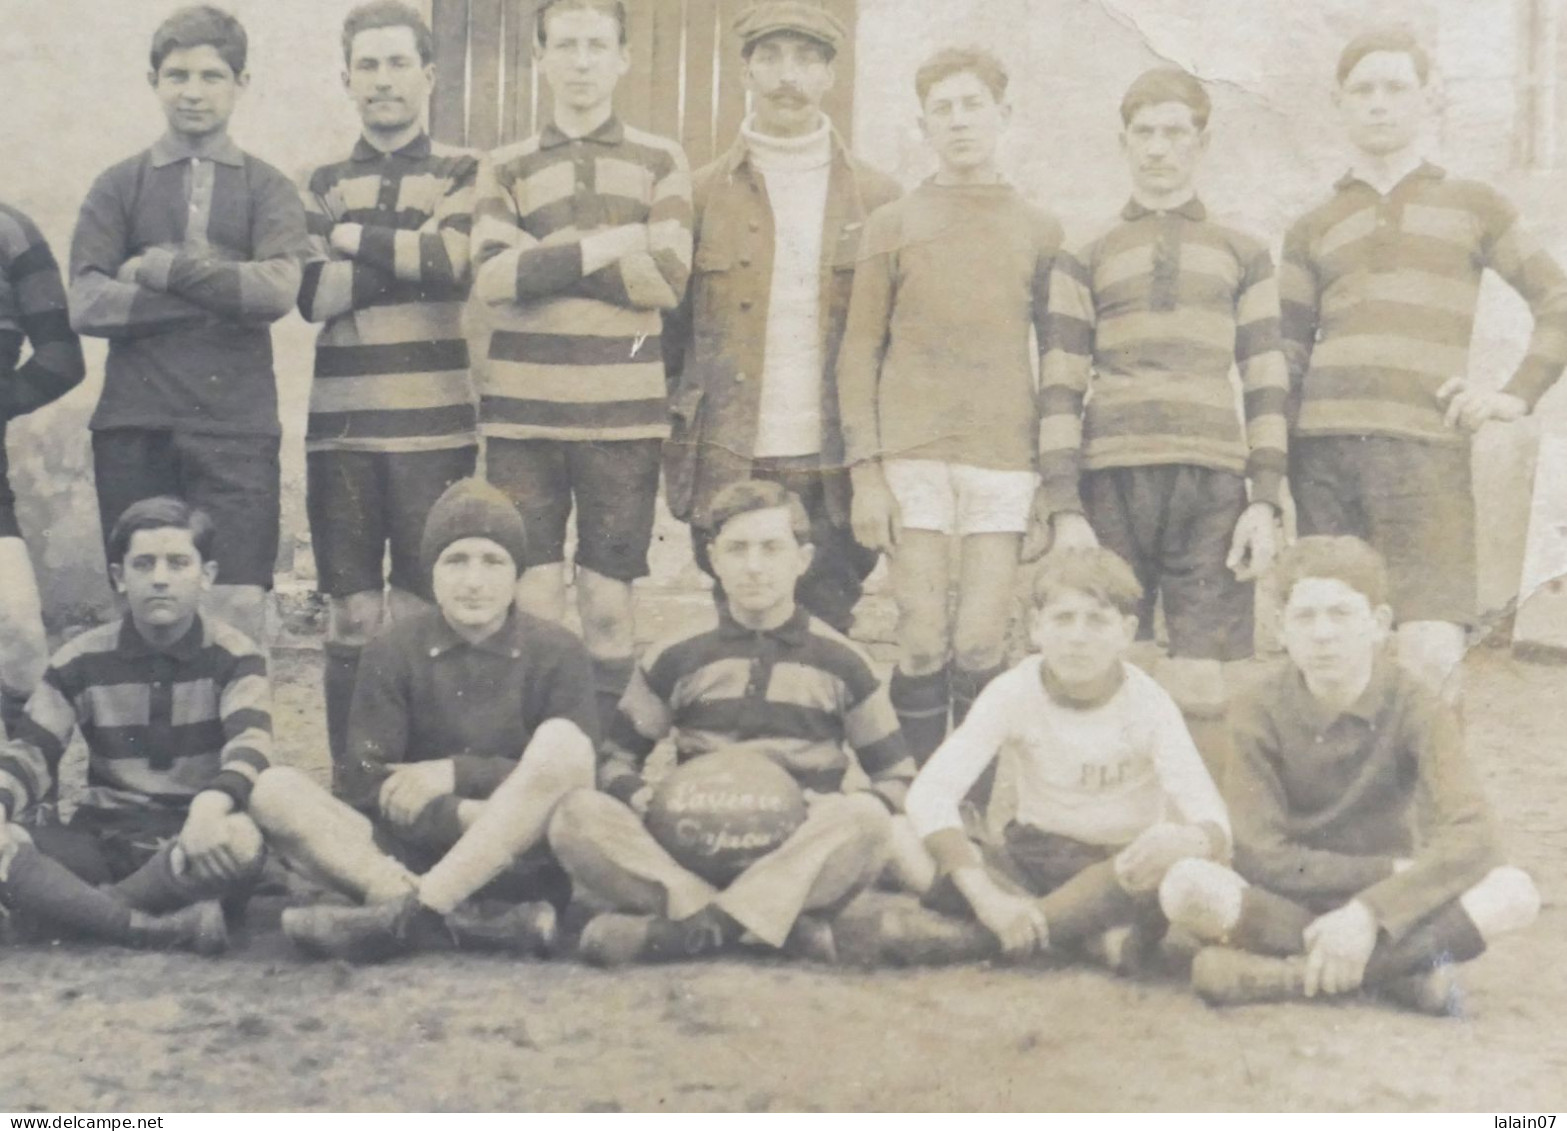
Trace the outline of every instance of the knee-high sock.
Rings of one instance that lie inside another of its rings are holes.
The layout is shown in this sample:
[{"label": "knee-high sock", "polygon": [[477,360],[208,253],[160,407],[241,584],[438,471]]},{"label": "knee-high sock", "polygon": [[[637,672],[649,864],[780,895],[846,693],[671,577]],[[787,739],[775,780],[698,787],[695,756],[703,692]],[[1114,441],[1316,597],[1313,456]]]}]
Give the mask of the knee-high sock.
[{"label": "knee-high sock", "polygon": [[328,739],[332,769],[332,792],[341,797],[353,776],[348,768],[348,727],[362,649],[359,645],[328,641],[324,646],[323,690],[325,702]]},{"label": "knee-high sock", "polygon": [[4,877],[0,882],[0,896],[11,910],[28,919],[75,934],[108,941],[129,943],[132,907],[107,891],[87,883],[62,864],[45,855],[32,845],[24,844],[16,848]]},{"label": "knee-high sock", "polygon": [[[1006,670],[1004,663],[982,671],[971,670],[959,664],[951,669],[951,727],[955,730],[962,724],[981,691],[994,679]],[[966,796],[983,812],[988,806],[994,787],[998,761],[992,760]]]},{"label": "knee-high sock", "polygon": [[1380,939],[1366,967],[1364,982],[1367,986],[1376,986],[1406,976],[1425,972],[1443,964],[1465,962],[1477,957],[1486,950],[1486,943],[1479,929],[1458,900],[1453,900],[1416,925],[1398,943],[1391,942],[1385,937]]},{"label": "knee-high sock", "polygon": [[1139,912],[1155,902],[1155,896],[1137,897],[1125,891],[1116,877],[1113,860],[1089,866],[1037,902],[1046,919],[1049,946],[1053,949],[1067,947],[1115,926],[1132,922]]},{"label": "knee-high sock", "polygon": [[900,670],[894,670],[889,687],[890,697],[906,742],[918,765],[923,765],[941,744],[947,734],[949,705],[951,692],[949,667],[944,666],[936,672],[911,677]]},{"label": "knee-high sock", "polygon": [[177,910],[201,899],[205,893],[198,891],[196,885],[176,875],[174,868],[174,845],[170,844],[165,846],[136,871],[109,889],[114,896],[133,909],[154,914],[162,914]]},{"label": "knee-high sock", "polygon": [[635,662],[633,656],[608,658],[593,657],[592,662],[595,684],[595,695],[601,734],[608,734],[617,714],[620,701],[624,695],[633,673]]}]

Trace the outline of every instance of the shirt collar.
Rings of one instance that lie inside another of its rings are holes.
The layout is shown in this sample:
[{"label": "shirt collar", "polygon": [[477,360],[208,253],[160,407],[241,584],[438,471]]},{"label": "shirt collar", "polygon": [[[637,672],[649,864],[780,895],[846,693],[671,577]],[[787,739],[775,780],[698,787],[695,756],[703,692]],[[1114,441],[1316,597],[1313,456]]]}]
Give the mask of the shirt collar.
[{"label": "shirt collar", "polygon": [[117,649],[128,657],[145,659],[161,655],[168,656],[182,662],[188,662],[200,655],[205,639],[204,625],[201,616],[197,615],[186,633],[170,645],[160,646],[146,639],[136,627],[130,613],[123,616]]},{"label": "shirt collar", "polygon": [[552,121],[545,125],[540,135],[540,148],[546,150],[566,145],[575,140],[588,141],[607,146],[619,146],[625,139],[625,128],[619,117],[613,114],[594,130],[580,138],[573,138],[567,135]]},{"label": "shirt collar", "polygon": [[1294,670],[1293,686],[1303,710],[1310,712],[1306,717],[1319,719],[1329,725],[1342,716],[1353,716],[1367,723],[1374,723],[1384,710],[1395,689],[1394,664],[1385,656],[1380,655],[1375,659],[1369,682],[1355,701],[1341,711],[1332,711],[1313,695],[1298,668]]},{"label": "shirt collar", "polygon": [[[1421,179],[1440,180],[1446,176],[1446,169],[1427,160],[1423,160],[1393,186],[1401,185],[1411,179]],[[1362,168],[1357,165],[1351,167],[1335,184],[1336,191],[1343,192],[1357,185],[1375,189],[1374,185],[1364,176]]]},{"label": "shirt collar", "polygon": [[422,131],[399,149],[391,151],[379,149],[362,136],[357,140],[351,155],[354,162],[367,162],[377,160],[384,156],[396,156],[414,159],[428,158],[432,150],[432,143],[428,134]]},{"label": "shirt collar", "polygon": [[1194,195],[1181,205],[1170,209],[1160,210],[1149,209],[1133,197],[1122,210],[1122,218],[1128,222],[1135,221],[1151,216],[1168,215],[1176,215],[1199,223],[1207,218],[1207,211],[1199,198]]},{"label": "shirt collar", "polygon": [[517,659],[523,655],[524,645],[518,613],[513,607],[502,626],[489,636],[475,643],[460,635],[439,611],[435,610],[423,642],[423,651],[432,659],[463,647],[506,658]]},{"label": "shirt collar", "polygon": [[243,154],[235,142],[226,134],[194,145],[181,136],[173,133],[166,133],[150,148],[153,167],[163,167],[180,162],[195,159],[207,160],[235,167],[243,166]]},{"label": "shirt collar", "polygon": [[775,628],[767,630],[755,630],[741,624],[733,617],[726,602],[721,600],[718,604],[721,637],[730,640],[744,640],[759,637],[772,637],[789,646],[798,646],[806,642],[809,628],[810,612],[798,604],[789,619]]}]

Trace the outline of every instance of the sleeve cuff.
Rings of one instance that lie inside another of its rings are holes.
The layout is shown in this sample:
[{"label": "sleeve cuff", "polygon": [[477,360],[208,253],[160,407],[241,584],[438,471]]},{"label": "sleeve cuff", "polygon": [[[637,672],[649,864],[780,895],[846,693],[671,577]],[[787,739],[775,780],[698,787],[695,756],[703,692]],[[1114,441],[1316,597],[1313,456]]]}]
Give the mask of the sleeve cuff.
[{"label": "sleeve cuff", "polygon": [[174,258],[173,253],[164,248],[154,247],[143,251],[137,273],[138,282],[150,289],[161,292],[167,292]]},{"label": "sleeve cuff", "polygon": [[1284,476],[1281,472],[1271,469],[1256,469],[1250,474],[1251,492],[1250,499],[1252,503],[1267,503],[1277,511],[1281,509],[1282,488]]},{"label": "sleeve cuff", "polygon": [[223,793],[233,801],[236,812],[244,811],[247,807],[253,785],[249,778],[235,771],[226,770],[219,773],[207,787],[212,790]]},{"label": "sleeve cuff", "polygon": [[963,831],[957,828],[949,828],[936,831],[925,838],[925,846],[935,861],[941,875],[949,875],[965,867],[980,866],[983,862],[977,849]]}]

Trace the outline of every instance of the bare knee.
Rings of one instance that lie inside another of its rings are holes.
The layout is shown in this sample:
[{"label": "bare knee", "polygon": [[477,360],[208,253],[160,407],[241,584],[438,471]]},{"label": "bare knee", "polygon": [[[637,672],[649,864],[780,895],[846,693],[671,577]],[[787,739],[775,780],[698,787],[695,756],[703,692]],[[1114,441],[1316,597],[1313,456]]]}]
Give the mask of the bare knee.
[{"label": "bare knee", "polygon": [[933,614],[930,610],[911,608],[899,609],[898,627],[899,667],[907,675],[923,675],[937,671],[946,664],[949,651],[948,628],[944,618]]}]

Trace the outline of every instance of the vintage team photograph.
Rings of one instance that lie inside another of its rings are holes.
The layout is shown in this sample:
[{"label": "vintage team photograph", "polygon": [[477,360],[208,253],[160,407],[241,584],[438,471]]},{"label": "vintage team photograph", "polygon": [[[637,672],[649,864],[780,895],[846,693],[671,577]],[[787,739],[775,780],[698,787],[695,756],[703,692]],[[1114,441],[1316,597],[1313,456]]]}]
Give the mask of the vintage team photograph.
[{"label": "vintage team photograph", "polygon": [[439,1112],[1484,1112],[1487,1119],[1567,1107],[1567,381],[1567,0],[54,0],[9,6],[0,33],[0,425],[0,1110],[12,1113]]}]

